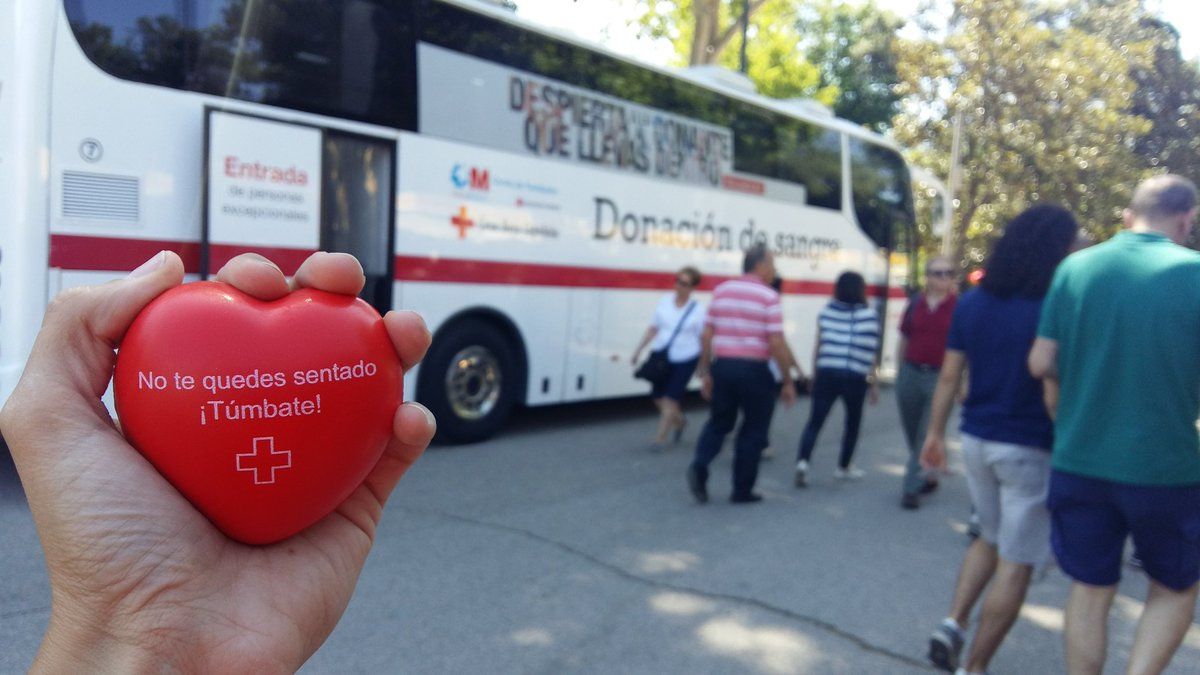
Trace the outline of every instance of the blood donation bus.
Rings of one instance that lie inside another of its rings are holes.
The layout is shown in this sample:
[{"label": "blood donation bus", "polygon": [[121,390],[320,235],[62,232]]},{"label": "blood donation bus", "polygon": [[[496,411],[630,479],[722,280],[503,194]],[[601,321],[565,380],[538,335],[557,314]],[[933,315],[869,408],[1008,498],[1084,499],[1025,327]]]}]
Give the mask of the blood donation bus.
[{"label": "blood donation bus", "polygon": [[813,349],[815,318],[842,270],[862,272],[888,328],[882,366],[893,367],[890,345],[909,273],[915,222],[910,172],[895,144],[803,101],[770,100],[725,71],[658,69],[528,24],[504,9],[466,0],[0,0],[0,403],[14,387],[48,301],[65,288],[117,278],[163,248],[180,253],[191,279],[206,278],[238,252],[260,251],[290,272],[313,250],[347,251],[361,259],[368,280],[362,296],[379,309],[406,308],[422,313],[435,337],[425,362],[406,376],[406,391],[432,408],[445,439],[470,442],[494,434],[514,408],[635,395],[647,389],[631,376],[629,356],[679,267],[693,264],[704,274],[701,298],[719,281],[739,275],[743,249],[762,241],[775,252],[783,286],[788,340],[801,359]]}]

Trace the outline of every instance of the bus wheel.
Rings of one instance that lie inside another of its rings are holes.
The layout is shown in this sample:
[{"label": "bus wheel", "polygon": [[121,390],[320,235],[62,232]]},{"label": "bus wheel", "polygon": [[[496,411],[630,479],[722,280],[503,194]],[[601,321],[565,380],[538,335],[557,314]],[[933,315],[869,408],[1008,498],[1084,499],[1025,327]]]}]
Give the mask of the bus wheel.
[{"label": "bus wheel", "polygon": [[420,368],[418,379],[418,398],[436,415],[438,426],[438,440],[454,443],[469,443],[483,440],[493,435],[507,419],[516,401],[519,376],[511,345],[500,332],[487,322],[476,319],[464,319],[453,324],[434,341]]}]

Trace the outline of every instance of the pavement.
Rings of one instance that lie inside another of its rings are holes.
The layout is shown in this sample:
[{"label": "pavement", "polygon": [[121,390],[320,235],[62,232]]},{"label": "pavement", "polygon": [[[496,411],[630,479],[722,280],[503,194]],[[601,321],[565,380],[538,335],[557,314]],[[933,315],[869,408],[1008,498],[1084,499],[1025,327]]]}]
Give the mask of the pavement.
[{"label": "pavement", "polygon": [[[806,490],[791,487],[793,458],[809,401],[777,413],[772,439],[779,455],[763,462],[758,486],[766,501],[748,505],[728,504],[730,452],[714,463],[709,505],[694,504],[682,478],[705,410],[692,403],[685,443],[660,453],[648,450],[655,415],[647,401],[622,401],[526,410],[498,439],[472,446],[432,447],[405,478],[386,511],[377,541],[349,608],[332,636],[301,670],[307,673],[932,673],[924,658],[929,632],[945,613],[965,545],[969,503],[964,478],[953,474],[915,513],[898,509],[900,478],[906,457],[893,398],[887,391],[879,405],[866,411],[856,462],[868,472],[862,481],[843,482],[832,479],[842,420],[836,410],[821,436]],[[10,463],[0,457],[0,673],[23,672],[32,660],[49,614],[48,585],[32,522]],[[993,673],[1054,673],[1063,671],[1061,632],[1068,581],[1053,568],[1034,582],[1020,618],[992,663]],[[1127,567],[1110,622],[1108,673],[1123,672],[1146,585],[1143,574]],[[1200,672],[1200,624],[1194,624],[1169,673]]]}]

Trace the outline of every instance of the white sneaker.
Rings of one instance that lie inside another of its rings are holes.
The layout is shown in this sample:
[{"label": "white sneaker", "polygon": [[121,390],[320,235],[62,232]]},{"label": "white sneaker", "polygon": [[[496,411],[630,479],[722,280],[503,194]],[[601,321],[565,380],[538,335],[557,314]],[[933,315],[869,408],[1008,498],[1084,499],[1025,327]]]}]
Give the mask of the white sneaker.
[{"label": "white sneaker", "polygon": [[840,468],[836,468],[834,472],[834,478],[841,480],[859,480],[865,476],[865,472],[853,465],[851,465],[844,469]]},{"label": "white sneaker", "polygon": [[795,487],[805,487],[807,484],[806,479],[809,467],[808,461],[804,460],[799,460],[796,466],[794,478],[794,483]]}]

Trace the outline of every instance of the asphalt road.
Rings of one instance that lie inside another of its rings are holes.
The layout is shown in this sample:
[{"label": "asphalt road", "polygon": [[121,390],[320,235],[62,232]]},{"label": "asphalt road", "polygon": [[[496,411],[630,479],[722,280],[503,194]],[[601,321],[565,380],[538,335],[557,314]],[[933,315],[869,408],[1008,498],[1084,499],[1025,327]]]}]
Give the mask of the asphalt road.
[{"label": "asphalt road", "polygon": [[[791,487],[792,458],[809,401],[777,414],[773,438],[780,455],[763,463],[759,486],[767,500],[753,505],[728,504],[729,452],[718,458],[710,484],[711,503],[694,505],[682,479],[704,408],[691,405],[689,431],[682,446],[660,453],[648,452],[646,441],[654,420],[647,401],[627,401],[526,411],[501,438],[477,446],[432,448],[405,479],[387,510],[378,540],[348,611],[327,643],[304,668],[307,673],[892,673],[929,672],[923,660],[929,631],[945,612],[964,547],[968,501],[964,479],[955,475],[915,513],[897,508],[904,455],[893,399],[887,393],[878,407],[867,410],[857,461],[868,473],[860,482],[842,483],[832,478],[842,416],[831,415],[816,455],[808,489]],[[48,616],[48,586],[32,522],[10,462],[0,458],[0,672],[22,672],[32,660]],[[1067,581],[1053,569],[1032,586],[1024,612],[992,664],[993,673],[1061,673],[1061,630]],[[1111,619],[1108,671],[1122,672],[1146,585],[1141,573],[1128,568]],[[1200,672],[1200,626],[1194,624],[1169,673]]]}]

